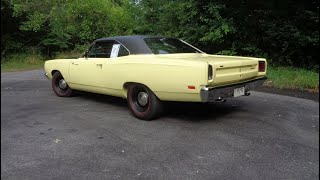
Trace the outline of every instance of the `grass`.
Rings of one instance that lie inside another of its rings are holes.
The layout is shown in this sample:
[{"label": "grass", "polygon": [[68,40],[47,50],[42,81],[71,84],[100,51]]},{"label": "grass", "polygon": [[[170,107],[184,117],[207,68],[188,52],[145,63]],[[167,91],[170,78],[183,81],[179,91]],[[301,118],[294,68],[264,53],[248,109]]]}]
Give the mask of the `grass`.
[{"label": "grass", "polygon": [[265,86],[276,87],[274,88],[285,89],[292,89],[307,90],[312,91],[319,92],[319,73],[313,70],[309,70],[300,68],[282,67],[271,67],[269,66],[267,70],[267,74],[268,80],[265,84]]},{"label": "grass", "polygon": [[[27,70],[42,68],[43,68],[45,60],[44,59],[39,53],[34,53],[36,54],[16,54],[10,55],[1,60],[1,71],[4,72],[20,71]],[[78,51],[69,51],[67,52],[61,52],[57,53],[53,59],[76,58],[81,57],[82,53]]]},{"label": "grass", "polygon": [[45,62],[41,56],[37,54],[33,55],[23,54],[14,54],[16,55],[11,55],[5,58],[1,59],[1,72],[7,72],[18,71],[29,70],[34,69],[43,68]]}]

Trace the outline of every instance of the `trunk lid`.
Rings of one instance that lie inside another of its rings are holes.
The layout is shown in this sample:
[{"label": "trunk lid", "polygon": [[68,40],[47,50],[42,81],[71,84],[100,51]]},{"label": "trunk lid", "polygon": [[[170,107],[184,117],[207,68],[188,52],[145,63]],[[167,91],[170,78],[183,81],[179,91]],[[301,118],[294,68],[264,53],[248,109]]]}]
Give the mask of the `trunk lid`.
[{"label": "trunk lid", "polygon": [[206,58],[209,65],[210,63],[213,67],[213,80],[208,84],[221,84],[234,82],[241,81],[249,79],[251,79],[258,76],[259,72],[258,71],[258,62],[262,59],[256,58],[246,57],[228,56],[210,55]]},{"label": "trunk lid", "polygon": [[241,81],[249,80],[261,75],[258,70],[258,65],[259,61],[265,61],[265,59],[261,58],[248,57],[234,56],[214,55],[204,54],[189,54],[177,54],[155,55],[160,59],[173,60],[181,63],[189,61],[195,62],[204,61],[213,66],[213,79],[208,81],[208,85],[221,85],[228,84]]}]

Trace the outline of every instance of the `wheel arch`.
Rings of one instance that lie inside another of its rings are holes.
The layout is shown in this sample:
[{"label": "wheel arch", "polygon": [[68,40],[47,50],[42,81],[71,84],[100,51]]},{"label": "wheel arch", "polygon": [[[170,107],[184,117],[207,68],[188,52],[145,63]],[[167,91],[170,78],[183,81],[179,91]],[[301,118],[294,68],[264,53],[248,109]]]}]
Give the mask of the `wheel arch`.
[{"label": "wheel arch", "polygon": [[51,71],[52,78],[53,76],[56,72],[59,72],[65,80],[67,78],[63,72],[62,74],[62,71],[55,69]]},{"label": "wheel arch", "polygon": [[62,73],[58,70],[52,70],[51,72],[52,78],[53,76],[56,72],[58,72]]},{"label": "wheel arch", "polygon": [[155,94],[155,97],[156,95],[158,99],[158,97],[155,93],[151,88],[146,85],[142,83],[136,82],[125,82],[123,85],[123,89],[124,97],[127,98],[127,94],[128,88],[129,86],[134,84],[139,85],[145,86],[146,87],[154,94]]}]

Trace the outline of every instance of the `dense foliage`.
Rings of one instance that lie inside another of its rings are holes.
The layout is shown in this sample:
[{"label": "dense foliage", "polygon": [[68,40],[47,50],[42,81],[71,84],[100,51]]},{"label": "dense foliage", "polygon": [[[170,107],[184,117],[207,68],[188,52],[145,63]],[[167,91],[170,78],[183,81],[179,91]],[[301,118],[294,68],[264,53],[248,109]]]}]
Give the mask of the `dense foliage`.
[{"label": "dense foliage", "polygon": [[147,34],[173,36],[181,38],[198,47],[208,53],[213,54],[242,55],[247,56],[266,57],[273,65],[292,66],[319,69],[318,57],[319,33],[318,27],[319,17],[319,2],[315,0],[304,1],[292,0],[232,0],[228,1],[222,0],[211,1],[197,0],[33,0],[29,1],[21,0],[1,0],[1,17],[2,21],[1,56],[36,49],[49,56],[54,52],[65,50],[81,49],[96,38],[119,35]]}]

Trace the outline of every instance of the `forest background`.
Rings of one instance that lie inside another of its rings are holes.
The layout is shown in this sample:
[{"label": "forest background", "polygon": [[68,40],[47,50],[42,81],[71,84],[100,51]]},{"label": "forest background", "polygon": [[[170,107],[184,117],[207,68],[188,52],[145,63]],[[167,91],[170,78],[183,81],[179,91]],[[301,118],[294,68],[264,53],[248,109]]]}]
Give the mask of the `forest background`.
[{"label": "forest background", "polygon": [[83,52],[93,40],[103,37],[126,35],[160,35],[180,38],[195,46],[209,54],[217,54],[262,57],[267,59],[269,67],[268,72],[269,80],[266,85],[282,88],[319,89],[319,1],[313,0],[304,1],[298,0],[214,0],[98,0],[1,0],[1,71],[8,71],[41,67],[44,61],[48,59],[78,56]]}]

